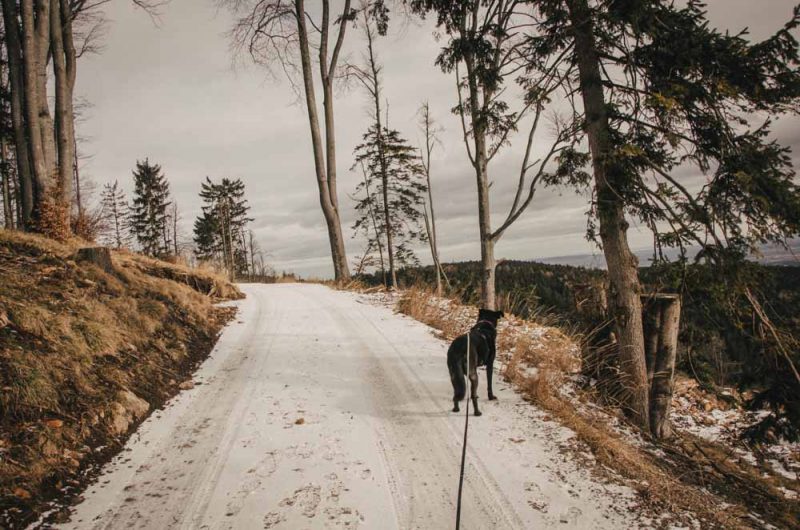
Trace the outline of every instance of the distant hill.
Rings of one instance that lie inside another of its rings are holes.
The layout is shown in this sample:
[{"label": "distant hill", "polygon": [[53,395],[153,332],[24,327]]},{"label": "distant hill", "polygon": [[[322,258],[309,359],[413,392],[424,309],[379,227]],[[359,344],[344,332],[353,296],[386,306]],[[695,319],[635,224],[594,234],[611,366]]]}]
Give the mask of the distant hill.
[{"label": "distant hill", "polygon": [[[760,251],[761,256],[753,256],[752,260],[765,265],[786,266],[800,266],[800,238],[789,242],[789,249],[773,244],[763,246]],[[593,254],[580,254],[539,258],[533,260],[542,263],[556,265],[564,265],[600,269],[606,269],[604,256],[600,250]],[[636,249],[635,252],[642,266],[646,266],[650,264],[653,254],[652,249]],[[678,250],[670,249],[664,253],[672,260],[678,256]],[[696,254],[698,248],[694,247],[690,249],[690,255]]]}]

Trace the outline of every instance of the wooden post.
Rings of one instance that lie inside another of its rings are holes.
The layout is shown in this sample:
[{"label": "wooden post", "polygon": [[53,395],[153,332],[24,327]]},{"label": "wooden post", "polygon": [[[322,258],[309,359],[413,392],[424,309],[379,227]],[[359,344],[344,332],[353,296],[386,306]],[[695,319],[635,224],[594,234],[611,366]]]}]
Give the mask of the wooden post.
[{"label": "wooden post", "polygon": [[680,318],[681,302],[678,294],[655,294],[643,296],[643,324],[644,330],[646,363],[650,390],[649,394],[650,432],[657,439],[665,439],[671,436],[671,427],[669,417],[674,386],[674,375]]}]

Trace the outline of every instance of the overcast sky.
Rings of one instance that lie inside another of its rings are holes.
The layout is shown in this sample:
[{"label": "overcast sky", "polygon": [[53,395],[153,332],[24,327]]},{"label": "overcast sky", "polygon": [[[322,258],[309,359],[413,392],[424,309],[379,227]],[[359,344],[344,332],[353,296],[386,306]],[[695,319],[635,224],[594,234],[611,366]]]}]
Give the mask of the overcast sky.
[{"label": "overcast sky", "polygon": [[[255,66],[233,65],[226,34],[232,23],[229,13],[215,9],[213,0],[173,0],[164,10],[157,26],[128,0],[113,0],[106,13],[111,22],[102,53],[80,59],[76,95],[92,103],[78,132],[88,139],[80,148],[92,157],[84,162],[83,173],[100,185],[117,179],[128,192],[132,189],[131,171],[137,159],[149,158],[163,167],[181,211],[184,236],[190,240],[192,222],[200,211],[199,188],[203,178],[239,177],[245,182],[256,237],[275,268],[324,278],[332,275],[326,231],[318,200],[306,113],[288,83]],[[389,101],[390,124],[418,146],[417,109],[427,99],[434,116],[444,128],[443,143],[433,160],[433,187],[442,260],[453,261],[479,258],[475,178],[465,154],[459,123],[449,111],[455,103],[454,81],[433,64],[441,45],[434,39],[432,25],[394,24],[389,35],[377,43],[378,56],[384,64],[385,96]],[[598,252],[584,239],[588,198],[545,189],[496,247],[497,258],[529,259]],[[356,88],[340,93],[335,106],[340,200],[350,260],[361,251],[362,242],[350,238],[354,217],[352,193],[360,177],[350,170],[353,150],[369,122],[367,101]],[[766,36],[789,18],[795,0],[708,0],[711,21],[719,27],[737,31],[748,25],[754,38]],[[492,210],[495,225],[501,221],[512,198],[522,141],[517,141],[492,163]],[[779,122],[776,132],[789,145],[800,145],[800,123],[795,119]],[[359,60],[363,41],[356,30],[349,33],[346,51],[351,60]],[[635,227],[631,234],[632,247],[646,247],[650,240],[646,231]],[[419,253],[423,263],[431,260],[423,248]]]}]

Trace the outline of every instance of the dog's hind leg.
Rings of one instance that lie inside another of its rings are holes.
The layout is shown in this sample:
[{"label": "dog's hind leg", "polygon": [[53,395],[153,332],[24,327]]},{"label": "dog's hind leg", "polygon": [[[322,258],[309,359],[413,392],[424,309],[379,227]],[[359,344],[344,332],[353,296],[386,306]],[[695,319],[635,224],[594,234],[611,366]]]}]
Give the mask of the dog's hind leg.
[{"label": "dog's hind leg", "polygon": [[454,391],[453,398],[454,406],[452,410],[454,412],[460,412],[459,402],[466,396],[466,386],[465,377],[460,369],[455,369],[451,374],[451,380]]},{"label": "dog's hind leg", "polygon": [[486,369],[487,382],[488,390],[488,400],[496,400],[497,398],[493,392],[492,380],[493,382],[493,365],[494,359],[490,359],[487,364]]},{"label": "dog's hind leg", "polygon": [[482,414],[479,409],[478,404],[478,396],[477,392],[478,386],[478,379],[477,370],[471,370],[469,377],[470,383],[471,397],[474,407],[474,416],[481,416]]}]

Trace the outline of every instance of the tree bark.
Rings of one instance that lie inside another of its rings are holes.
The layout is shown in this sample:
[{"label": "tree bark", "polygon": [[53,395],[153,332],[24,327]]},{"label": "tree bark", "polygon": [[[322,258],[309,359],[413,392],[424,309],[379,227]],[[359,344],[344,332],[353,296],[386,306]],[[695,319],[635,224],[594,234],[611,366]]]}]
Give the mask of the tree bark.
[{"label": "tree bark", "polygon": [[[650,433],[657,439],[665,439],[670,437],[672,432],[669,416],[674,386],[674,373],[677,351],[681,304],[680,298],[676,295],[655,295],[645,306],[645,333],[648,375],[650,382]],[[658,322],[654,329],[646,322]]]},{"label": "tree bark", "polygon": [[371,199],[371,192],[369,186],[369,180],[365,169],[362,162],[362,171],[364,178],[365,189],[368,200],[367,204],[369,216],[372,223],[376,245],[378,249],[382,276],[382,282],[384,287],[388,288],[388,283],[383,252],[383,248],[376,218],[372,205]]},{"label": "tree bark", "polygon": [[22,56],[24,67],[24,97],[26,132],[31,160],[33,197],[33,217],[37,216],[40,205],[50,180],[42,141],[39,100],[41,96],[38,79],[38,41],[36,37],[35,27],[34,0],[21,0],[22,35]]},{"label": "tree bark", "polygon": [[[478,196],[479,218],[479,230],[481,250],[481,307],[494,310],[496,306],[495,276],[496,264],[494,253],[495,242],[492,236],[488,175],[488,158],[485,120],[479,109],[481,102],[481,95],[477,83],[474,60],[471,54],[466,54],[465,61],[471,105],[472,134],[475,150],[474,167],[476,174]],[[484,101],[492,97],[488,94],[484,94]]]},{"label": "tree bark", "polygon": [[[335,146],[333,108],[332,79],[328,76],[327,59],[321,67],[324,73],[323,82],[323,100],[325,111],[326,136],[324,154],[318,115],[310,53],[310,48],[306,22],[304,0],[295,0],[295,15],[298,28],[298,36],[305,94],[319,194],[320,203],[327,227],[336,282],[344,281],[350,278],[336,195]],[[320,57],[327,56],[327,42],[328,20],[323,21],[323,44],[320,48]],[[326,13],[329,8],[329,0],[323,0],[323,8]],[[350,0],[346,0],[346,7],[349,11]]]},{"label": "tree bark", "polygon": [[26,137],[24,115],[25,111],[24,92],[24,74],[22,60],[22,44],[19,23],[19,12],[16,0],[2,0],[5,34],[5,39],[9,68],[9,79],[11,102],[11,115],[14,132],[14,140],[16,152],[17,175],[19,196],[18,201],[20,216],[19,227],[28,230],[31,226],[33,207],[33,183],[29,147]]},{"label": "tree bark", "polygon": [[625,400],[626,412],[641,429],[649,429],[649,398],[645,362],[641,302],[636,258],[630,250],[627,239],[628,224],[624,214],[624,202],[616,190],[621,189],[627,176],[614,164],[608,117],[601,79],[598,54],[595,47],[593,22],[587,0],[566,0],[570,15],[585,116],[585,125],[592,159],[600,233],[610,281],[609,306],[611,315],[614,319],[619,347],[620,366],[626,377],[625,383],[629,393]]},{"label": "tree bark", "polygon": [[0,139],[0,161],[2,164],[2,191],[4,218],[4,225],[6,229],[14,229],[13,212],[11,201],[9,181],[11,175],[10,166],[7,155],[7,145],[4,137]]},{"label": "tree bark", "polygon": [[[57,184],[60,195],[60,199],[68,213],[71,204],[75,154],[74,124],[72,98],[72,84],[74,80],[74,46],[66,41],[71,37],[71,32],[67,33],[66,28],[71,25],[71,18],[63,19],[63,15],[69,16],[69,0],[51,0],[50,11],[51,46],[55,81],[55,128],[57,144]],[[68,55],[72,56],[70,61],[72,73],[68,72]],[[61,6],[66,3],[66,7]]]},{"label": "tree bark", "polygon": [[39,117],[39,133],[41,137],[48,181],[46,185],[47,190],[58,184],[56,172],[57,155],[56,150],[54,121],[49,109],[48,92],[47,66],[52,53],[50,36],[51,32],[50,6],[52,0],[35,0],[35,34],[37,55],[35,64],[36,68],[37,98]]}]

